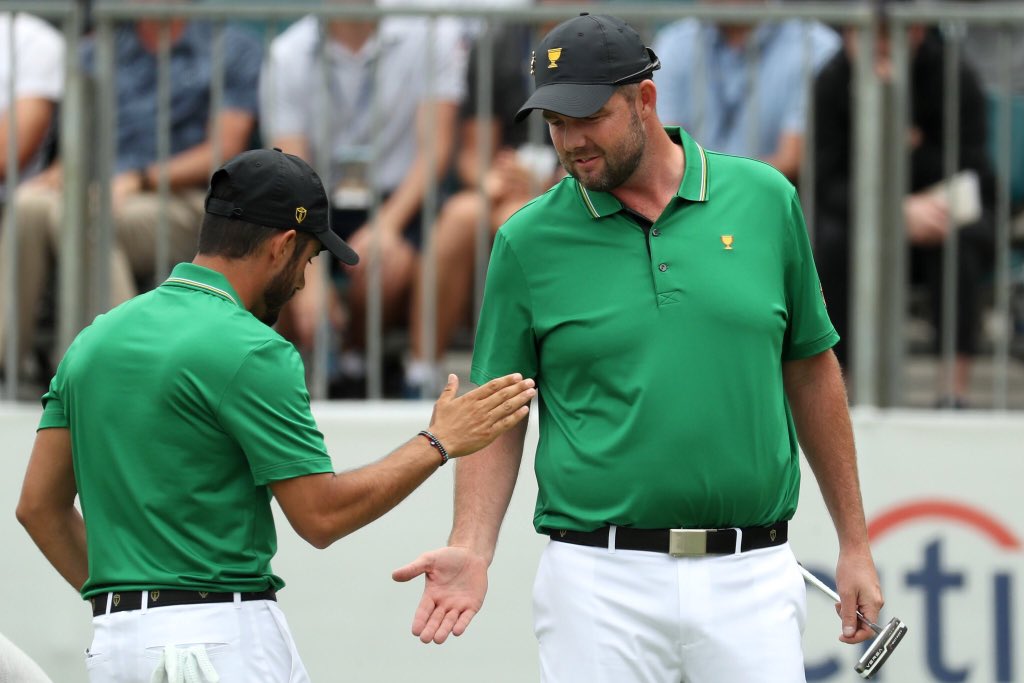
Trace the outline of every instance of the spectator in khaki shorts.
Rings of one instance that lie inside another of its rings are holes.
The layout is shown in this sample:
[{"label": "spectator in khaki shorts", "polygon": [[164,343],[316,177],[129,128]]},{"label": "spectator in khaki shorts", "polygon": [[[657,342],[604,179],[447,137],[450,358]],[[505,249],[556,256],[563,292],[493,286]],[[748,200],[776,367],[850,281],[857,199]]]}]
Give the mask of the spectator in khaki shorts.
[{"label": "spectator in khaki shorts", "polygon": [[[166,168],[170,189],[165,210],[169,229],[169,265],[190,257],[194,252],[208,178],[215,165],[213,135],[220,134],[220,157],[229,159],[247,148],[255,126],[261,49],[257,39],[234,27],[225,28],[223,108],[211,119],[212,52],[215,35],[211,24],[174,19],[170,24],[170,155]],[[117,122],[114,176],[111,183],[115,238],[111,264],[109,303],[114,307],[137,294],[140,286],[148,287],[155,270],[155,254],[161,206],[158,190],[157,141],[157,86],[159,22],[145,20],[119,26],[114,34]],[[62,174],[59,162],[21,186],[13,198],[17,228],[18,347],[23,357],[33,346],[39,304],[58,249],[62,206]],[[95,71],[96,43],[87,41],[82,54],[87,70]],[[0,236],[0,251],[10,249],[9,235]],[[0,286],[0,301],[11,295]],[[0,339],[6,338],[1,320]]]}]

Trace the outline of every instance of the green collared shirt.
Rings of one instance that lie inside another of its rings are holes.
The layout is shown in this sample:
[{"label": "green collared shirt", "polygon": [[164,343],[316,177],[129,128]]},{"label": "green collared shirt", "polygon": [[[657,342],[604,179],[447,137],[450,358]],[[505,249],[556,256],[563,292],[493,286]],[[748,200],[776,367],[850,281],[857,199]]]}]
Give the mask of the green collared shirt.
[{"label": "green collared shirt", "polygon": [[107,591],[186,588],[215,592],[258,591],[285,585],[269,566],[277,546],[268,482],[332,470],[332,464],[310,410],[302,362],[294,347],[244,308],[239,297],[221,273],[183,262],[161,286],[98,317],[70,346],[42,400],[44,409],[39,428],[70,428],[75,475],[86,525],[89,575],[81,594],[86,598]]},{"label": "green collared shirt", "polygon": [[539,487],[535,518],[536,529],[588,530],[607,524],[647,528],[753,526],[792,518],[799,489],[798,444],[782,381],[782,362],[819,354],[839,340],[826,314],[799,203],[792,185],[773,168],[760,162],[705,151],[680,128],[666,128],[670,136],[684,148],[686,168],[678,192],[646,234],[624,211],[614,195],[586,190],[569,177],[515,214],[498,232],[492,252],[473,359],[472,379],[476,384],[516,370],[537,379],[539,390],[540,439],[534,463]]}]

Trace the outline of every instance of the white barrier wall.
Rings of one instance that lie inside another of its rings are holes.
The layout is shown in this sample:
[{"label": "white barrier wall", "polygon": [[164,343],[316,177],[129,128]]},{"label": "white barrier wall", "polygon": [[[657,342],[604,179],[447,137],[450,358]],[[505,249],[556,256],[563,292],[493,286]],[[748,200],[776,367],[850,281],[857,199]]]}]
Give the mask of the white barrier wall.
[{"label": "white barrier wall", "polygon": [[[883,619],[898,615],[911,627],[907,638],[876,680],[906,683],[939,681],[1024,682],[1024,493],[1024,416],[860,412],[855,415],[866,509],[888,604]],[[289,584],[279,596],[314,682],[396,683],[412,680],[443,683],[528,683],[538,679],[531,619],[531,589],[535,564],[545,541],[531,527],[533,499],[532,452],[537,433],[531,426],[523,472],[502,534],[486,604],[464,636],[439,647],[422,645],[408,632],[422,584],[393,584],[390,571],[445,541],[451,518],[451,468],[443,469],[387,517],[320,552],[300,541],[279,515],[280,550],[274,568]],[[0,586],[0,631],[36,658],[56,683],[82,683],[86,680],[81,654],[91,637],[89,609],[46,563],[14,518],[13,514],[39,411],[35,407],[0,406],[0,443],[5,444],[0,469],[0,541],[5,565]],[[349,468],[380,456],[427,424],[431,407],[428,403],[317,405],[315,411],[338,470]],[[859,652],[837,642],[840,627],[828,597],[809,591],[805,645],[809,681],[860,681],[851,670]],[[838,547],[812,477],[805,471],[804,497],[790,533],[794,550],[806,566],[830,575]]]}]

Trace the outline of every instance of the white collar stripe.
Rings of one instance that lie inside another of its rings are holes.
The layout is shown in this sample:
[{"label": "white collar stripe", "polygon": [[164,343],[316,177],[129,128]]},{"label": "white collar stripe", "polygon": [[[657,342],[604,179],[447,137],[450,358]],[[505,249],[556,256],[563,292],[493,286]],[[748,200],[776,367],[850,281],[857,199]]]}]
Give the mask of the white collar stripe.
[{"label": "white collar stripe", "polygon": [[167,283],[176,283],[191,286],[205,290],[222,297],[236,305],[239,303],[226,291],[208,284],[184,278],[175,277],[171,277],[166,280]]},{"label": "white collar stripe", "polygon": [[598,218],[600,215],[592,203],[588,193],[586,189],[582,184],[577,181],[577,185],[588,209],[594,218]]},{"label": "white collar stripe", "polygon": [[701,157],[702,171],[700,194],[700,201],[705,201],[707,196],[707,162],[704,149],[698,143],[697,146]]}]

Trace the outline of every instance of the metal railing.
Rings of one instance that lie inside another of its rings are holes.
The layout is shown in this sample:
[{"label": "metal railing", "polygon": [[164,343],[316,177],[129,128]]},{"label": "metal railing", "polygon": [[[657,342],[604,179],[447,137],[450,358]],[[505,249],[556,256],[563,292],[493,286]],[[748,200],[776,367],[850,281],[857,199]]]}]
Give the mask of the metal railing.
[{"label": "metal railing", "polygon": [[[96,224],[86,223],[87,159],[96,158],[99,187],[108,187],[113,174],[116,121],[113,39],[116,24],[141,19],[167,20],[182,17],[215,22],[219,38],[225,21],[265,22],[264,45],[268,47],[281,25],[311,13],[323,19],[376,19],[395,15],[454,16],[481,21],[479,64],[476,87],[478,115],[485,120],[493,114],[489,66],[502,55],[494,55],[491,28],[501,21],[535,24],[595,9],[595,5],[542,5],[526,8],[457,8],[389,7],[337,4],[198,5],[98,2],[93,9],[97,46],[96,105],[91,110],[83,74],[75,56],[84,16],[81,4],[49,7],[41,3],[0,3],[0,10],[15,6],[62,21],[68,43],[68,85],[61,118],[61,154],[68,172],[66,176],[66,237],[60,261],[59,349],[64,349],[86,320],[105,309],[109,282],[105,262],[113,240],[110,194],[101,191]],[[864,405],[898,405],[907,350],[902,328],[906,313],[905,260],[886,257],[907,250],[902,231],[885,227],[902,225],[899,207],[882,186],[887,177],[906,187],[907,161],[903,154],[884,158],[885,129],[900,130],[906,123],[909,53],[905,28],[916,21],[940,25],[954,47],[947,51],[947,107],[956,100],[957,30],[968,23],[1024,25],[1024,8],[1014,3],[959,5],[896,6],[892,9],[890,26],[897,114],[884,117],[880,83],[874,72],[875,31],[860,30],[852,85],[854,214],[852,218],[852,401]],[[792,19],[816,19],[835,26],[865,29],[875,25],[871,6],[861,2],[766,4],[643,4],[611,2],[599,4],[601,12],[619,15],[642,27],[687,17],[726,24],[754,24]],[[437,309],[432,230],[440,205],[439,178],[429,176],[423,210],[424,345],[427,356],[433,356]],[[1010,201],[1007,176],[1009,145],[1001,145],[995,285],[997,315],[1009,320]],[[371,271],[367,319],[368,394],[372,399],[382,396],[383,329],[379,267]],[[158,48],[158,150],[161,163],[170,156],[167,127],[170,104],[168,63],[169,41],[165,23]],[[952,365],[955,306],[955,240],[948,240],[946,257],[946,314],[942,334],[943,363]],[[829,133],[813,128],[810,96],[800,186],[809,226],[813,232],[814,136]],[[324,306],[312,360],[311,394],[325,398],[330,353],[327,314]],[[1008,328],[995,338],[993,406],[1007,408]],[[489,228],[482,219],[477,231],[475,309],[479,307],[482,278],[488,253]],[[224,50],[214,48],[213,112],[223,107]],[[6,344],[7,397],[16,396],[16,344]],[[165,219],[158,229],[157,274],[168,272]],[[320,149],[327,149],[327,124],[309,133]],[[487,167],[495,151],[487,142],[479,148],[480,167]],[[169,191],[165,164],[156,189],[165,202]],[[957,149],[947,144],[947,176],[955,170]],[[956,138],[955,113],[947,118],[947,135]],[[809,93],[813,72],[804,65],[804,90]],[[322,92],[313,98],[320,112],[329,108]],[[1010,134],[1008,113],[999,130],[1004,141]],[[370,208],[371,216],[379,207],[381,197],[374,191]],[[2,264],[9,282],[16,264]],[[98,125],[82,127],[94,110]],[[370,104],[374,117],[380,117],[379,101]],[[427,154],[432,162],[437,151],[428,144]],[[318,170],[325,177],[329,170],[326,160]],[[95,140],[84,131],[96,129]]]},{"label": "metal railing", "polygon": [[[28,2],[0,2],[0,10],[13,14],[26,12],[54,22],[61,27],[65,42],[64,96],[59,124],[60,155],[65,164],[61,237],[65,257],[58,259],[58,304],[56,334],[60,348],[65,349],[86,321],[83,305],[83,260],[78,257],[84,250],[86,203],[84,135],[87,114],[83,75],[77,58],[79,42],[85,23],[84,4],[72,2]],[[2,311],[8,332],[3,357],[5,371],[4,396],[11,399],[18,396],[18,368],[21,351],[18,347],[18,304],[15,296],[17,269],[17,220],[13,207],[13,191],[19,181],[15,110],[15,75],[17,60],[32,59],[30,55],[18,54],[15,48],[13,19],[8,39],[11,77],[7,85],[10,106],[8,118],[5,198],[2,229],[10,243],[4,262],[0,263],[4,287],[8,293],[6,309]]]},{"label": "metal railing", "polygon": [[[1024,30],[1024,7],[1020,3],[994,2],[892,6],[890,13],[890,31],[894,65],[894,92],[897,102],[889,125],[898,130],[908,120],[910,47],[906,38],[908,27],[917,24],[936,25],[941,29],[947,48],[944,53],[944,99],[942,103],[945,126],[944,169],[948,181],[958,169],[960,71],[958,67],[966,28],[972,26],[994,26]],[[993,407],[1000,410],[1008,407],[1010,344],[1013,327],[1010,306],[1011,205],[1010,182],[1012,124],[1010,110],[1012,83],[1009,33],[1003,33],[1000,42],[1002,71],[997,132],[995,261],[993,278],[994,312],[998,323],[993,330]],[[941,353],[946,381],[954,382],[955,346],[958,239],[947,239],[944,244],[942,305],[944,323],[941,330]],[[906,306],[905,261],[898,261],[890,280],[893,288],[889,300],[881,303],[890,331],[904,313]],[[899,345],[900,334],[890,333],[879,370],[883,376],[901,377],[906,355],[905,345]],[[908,177],[906,155],[896,155],[895,181],[898,187],[907,188]],[[891,382],[882,402],[891,406],[900,403],[902,382]],[[906,244],[901,231],[892,230],[894,254],[905,250]],[[893,201],[888,212],[888,219],[898,226],[898,208]]]}]

